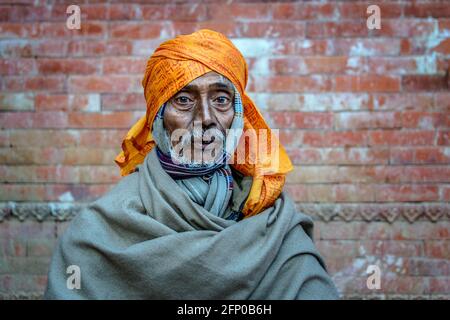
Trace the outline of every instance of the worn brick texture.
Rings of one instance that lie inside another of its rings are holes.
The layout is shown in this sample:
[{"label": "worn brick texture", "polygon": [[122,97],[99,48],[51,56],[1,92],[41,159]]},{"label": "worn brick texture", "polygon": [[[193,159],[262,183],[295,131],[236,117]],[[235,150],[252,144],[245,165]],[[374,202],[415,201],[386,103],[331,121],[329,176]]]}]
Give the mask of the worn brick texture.
[{"label": "worn brick texture", "polygon": [[[180,34],[190,33],[201,28],[209,28],[225,33],[245,55],[249,66],[248,91],[272,127],[280,129],[280,137],[296,168],[289,176],[285,189],[296,201],[298,210],[311,215],[316,223],[315,240],[343,297],[353,299],[450,299],[450,101],[449,82],[450,32],[450,5],[448,1],[212,1],[96,1],[0,0],[0,299],[36,299],[42,297],[51,254],[58,237],[82,205],[99,197],[120,179],[119,171],[113,162],[127,129],[146,111],[141,82],[147,60],[159,43]],[[68,30],[66,7],[78,4],[81,10],[81,30]],[[366,11],[370,4],[378,4],[381,16],[381,29],[368,30],[366,21],[370,14]],[[381,271],[381,289],[370,289],[366,286],[368,265],[377,265]]]}]

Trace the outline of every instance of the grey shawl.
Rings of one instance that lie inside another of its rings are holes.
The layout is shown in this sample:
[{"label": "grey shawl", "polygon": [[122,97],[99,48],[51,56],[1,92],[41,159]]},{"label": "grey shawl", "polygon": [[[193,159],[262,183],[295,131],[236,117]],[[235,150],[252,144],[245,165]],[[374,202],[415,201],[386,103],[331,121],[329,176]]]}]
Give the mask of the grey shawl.
[{"label": "grey shawl", "polygon": [[[336,289],[325,269],[324,263],[312,241],[312,220],[303,214],[296,212],[292,201],[284,192],[272,207],[254,216],[240,221],[226,220],[210,213],[193,201],[189,197],[162,168],[153,149],[135,172],[123,178],[107,193],[84,208],[73,220],[60,239],[53,256],[48,277],[48,284],[44,298],[49,299],[334,299],[338,297]],[[79,266],[81,273],[81,289],[68,289],[66,284],[69,276],[66,269],[72,265]],[[232,201],[245,198],[237,195]],[[243,186],[237,186],[236,190],[244,190]]]}]

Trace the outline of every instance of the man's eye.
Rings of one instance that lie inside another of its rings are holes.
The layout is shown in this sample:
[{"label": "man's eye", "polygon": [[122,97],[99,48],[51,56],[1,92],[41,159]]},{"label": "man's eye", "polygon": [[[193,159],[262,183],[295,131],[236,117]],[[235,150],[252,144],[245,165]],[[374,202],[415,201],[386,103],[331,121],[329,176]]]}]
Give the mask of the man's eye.
[{"label": "man's eye", "polygon": [[182,97],[178,97],[174,100],[179,104],[184,105],[188,104],[192,102],[192,100],[185,96],[180,96]]},{"label": "man's eye", "polygon": [[225,104],[229,102],[231,100],[229,99],[228,98],[224,96],[221,96],[217,98],[216,97],[215,101],[220,104]]}]

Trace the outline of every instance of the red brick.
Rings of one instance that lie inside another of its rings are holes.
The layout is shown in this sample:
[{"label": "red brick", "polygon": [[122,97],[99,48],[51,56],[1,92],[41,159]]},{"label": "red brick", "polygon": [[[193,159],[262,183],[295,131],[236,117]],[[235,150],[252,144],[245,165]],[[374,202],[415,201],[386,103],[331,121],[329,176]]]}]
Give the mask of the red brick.
[{"label": "red brick", "polygon": [[103,68],[103,74],[131,74],[133,73],[141,75],[144,74],[147,62],[148,59],[144,58],[128,58],[122,57],[124,58],[106,58],[102,60]]},{"label": "red brick", "polygon": [[435,240],[450,240],[450,225],[448,221],[442,221],[439,223],[435,223],[427,221],[410,224],[407,222],[399,222],[391,227],[392,231],[391,237],[395,240],[407,240],[426,239],[426,241]]},{"label": "red brick", "polygon": [[57,91],[61,92],[65,87],[65,76],[37,76],[35,77],[29,77],[25,78],[24,83],[24,90],[41,91]]},{"label": "red brick", "polygon": [[419,146],[423,146],[432,145],[434,140],[434,131],[387,131],[372,131],[370,134],[370,145],[374,146],[381,145],[392,145]]},{"label": "red brick", "polygon": [[429,289],[428,293],[439,294],[444,294],[450,292],[450,278],[447,272],[446,276],[440,277],[430,277],[429,282],[430,282]]},{"label": "red brick", "polygon": [[324,166],[308,165],[310,166],[294,167],[294,171],[287,176],[287,183],[295,184],[296,183],[324,183],[337,182],[339,181],[339,177],[337,168],[333,166]]},{"label": "red brick", "polygon": [[41,110],[49,109],[66,110],[68,109],[68,95],[63,94],[55,95],[42,94],[38,94],[35,98],[36,109]]},{"label": "red brick", "polygon": [[115,170],[117,167],[107,166],[63,166],[59,165],[53,166],[0,166],[0,172],[2,172],[2,182],[15,183],[21,182],[24,183],[34,181],[32,182],[50,183],[48,182],[59,183],[87,183],[91,184],[110,183],[114,183],[118,182],[120,175],[119,171]]},{"label": "red brick", "polygon": [[322,20],[333,19],[336,14],[336,8],[335,4],[329,3],[297,3],[277,3],[273,5],[273,18],[283,20],[287,19],[300,20]]},{"label": "red brick", "polygon": [[434,51],[443,54],[448,55],[450,52],[450,39],[443,39],[442,41],[433,48],[431,49]]},{"label": "red brick", "polygon": [[414,294],[424,294],[428,292],[430,286],[429,279],[425,277],[404,276],[402,277],[390,276],[382,279],[383,287],[383,291],[385,292],[401,294],[402,293],[407,294],[405,293]]},{"label": "red brick", "polygon": [[366,25],[358,21],[341,21],[337,22],[309,22],[307,25],[306,34],[308,38],[319,38],[346,37],[363,37],[368,36],[369,31]]},{"label": "red brick", "polygon": [[377,202],[387,202],[398,201],[402,202],[415,201],[439,201],[439,196],[438,187],[433,185],[411,184],[412,185],[405,184],[400,185],[379,185],[374,191]]},{"label": "red brick", "polygon": [[353,148],[346,147],[342,148],[329,148],[324,150],[323,155],[324,162],[328,164],[344,164],[351,165],[360,164],[364,165],[377,164],[386,164],[389,160],[389,150],[385,148]]},{"label": "red brick", "polygon": [[302,148],[286,149],[289,155],[294,164],[316,164],[339,165],[354,165],[359,164],[363,165],[378,164],[386,164],[389,160],[389,150],[386,148],[353,148],[349,147],[341,148]]},{"label": "red brick", "polygon": [[335,76],[335,85],[334,87],[336,91],[342,91],[365,92],[395,92],[400,91],[400,80],[398,77],[388,76],[374,76]]},{"label": "red brick", "polygon": [[34,60],[32,59],[2,59],[4,60],[0,60],[0,75],[26,75],[35,74]]},{"label": "red brick", "polygon": [[118,148],[94,147],[93,148],[87,147],[75,147],[73,148],[66,148],[59,152],[61,160],[59,161],[52,161],[53,158],[46,162],[40,162],[36,161],[37,164],[52,164],[75,165],[111,165],[118,153]]},{"label": "red brick", "polygon": [[367,57],[367,66],[368,70],[372,73],[383,74],[392,74],[390,75],[399,74],[413,74],[418,72],[420,65],[416,58],[410,57]]},{"label": "red brick", "polygon": [[280,39],[280,43],[284,45],[280,54],[297,54],[303,56],[323,55],[329,52],[330,43],[325,39],[306,39],[300,42],[292,43],[282,39]]},{"label": "red brick", "polygon": [[393,164],[450,164],[450,155],[444,148],[440,147],[420,147],[414,148],[407,147],[403,148],[390,148],[390,162]]},{"label": "red brick", "polygon": [[110,76],[106,77],[100,76],[73,76],[68,79],[68,87],[69,91],[74,92],[80,93],[97,92],[109,92],[113,93],[120,92],[131,92],[136,91],[141,87],[140,83],[141,79],[133,77],[127,76]]},{"label": "red brick", "polygon": [[450,128],[450,113],[442,113],[434,112],[436,113],[424,112],[415,112],[409,111],[402,114],[402,127],[407,128],[435,129],[442,128]]},{"label": "red brick", "polygon": [[375,239],[391,239],[392,233],[392,227],[386,223],[378,222],[367,223],[359,221],[353,221],[349,223],[341,221],[332,221],[328,222],[317,222],[316,225],[320,230],[320,239],[336,239],[340,240],[351,239],[357,240],[362,239],[368,240]]},{"label": "red brick", "polygon": [[68,114],[68,126],[72,128],[108,128],[112,129],[123,128],[128,128],[132,126],[142,115],[141,113],[125,112],[111,112],[99,114],[97,113],[78,113],[74,112]]},{"label": "red brick", "polygon": [[423,18],[432,17],[436,18],[443,17],[450,17],[450,9],[448,5],[443,2],[441,3],[434,1],[430,3],[425,2],[411,3],[406,3],[404,10],[404,16],[409,17],[416,17]]},{"label": "red brick", "polygon": [[68,43],[68,55],[75,57],[101,57],[108,56],[127,55],[131,54],[132,47],[132,43],[127,40],[110,40],[106,41],[102,40],[97,41],[73,40]]},{"label": "red brick", "polygon": [[269,117],[272,121],[275,128],[288,128],[311,129],[315,128],[320,129],[331,129],[333,125],[333,113],[295,112],[270,112]]},{"label": "red brick", "polygon": [[143,5],[140,9],[142,13],[142,18],[145,20],[164,20],[187,21],[202,21],[208,19],[208,14],[206,5],[200,5],[194,6],[191,4],[176,3],[178,4],[158,5]]},{"label": "red brick", "polygon": [[27,241],[27,256],[36,257],[51,257],[53,253],[53,250],[55,246],[55,240],[53,239],[33,239]]},{"label": "red brick", "polygon": [[386,167],[382,166],[340,166],[336,174],[339,183],[356,183],[354,184],[363,183],[382,183],[386,181],[387,175],[386,171]]},{"label": "red brick", "polygon": [[449,31],[450,31],[450,19],[440,19],[438,20],[438,24],[439,32],[441,33],[445,33]]},{"label": "red brick", "polygon": [[[355,19],[366,20],[369,15],[367,12],[367,9],[371,3],[365,2],[361,3],[355,2],[344,2],[338,4],[339,14],[340,19]],[[377,3],[377,6],[379,6],[382,18],[397,18],[401,17],[402,13],[402,9],[404,5],[401,3]]]},{"label": "red brick", "polygon": [[436,91],[447,90],[448,88],[447,78],[445,76],[435,75],[410,75],[401,77],[403,78],[401,83],[403,91]]},{"label": "red brick", "polygon": [[0,257],[23,257],[27,255],[27,250],[26,241],[22,239],[9,237],[10,236],[4,236],[0,238]]},{"label": "red brick", "polygon": [[314,164],[323,163],[322,156],[319,148],[294,148],[292,149],[286,149],[287,152],[291,160],[294,164]]},{"label": "red brick", "polygon": [[450,187],[446,186],[447,185],[443,185],[441,186],[440,187],[440,200],[442,201],[449,202],[450,200]]},{"label": "red brick", "polygon": [[108,184],[88,185],[83,185],[79,184],[75,185],[71,184],[30,184],[23,183],[19,184],[4,184],[1,186],[0,201],[60,201],[60,197],[69,192],[75,201],[86,202],[93,201],[107,192],[112,186]]},{"label": "red brick", "polygon": [[387,39],[379,38],[353,38],[337,38],[332,40],[331,45],[335,50],[332,51],[334,55],[367,56],[395,56],[399,54],[401,50],[402,40],[394,38],[385,38]]},{"label": "red brick", "polygon": [[142,22],[137,23],[133,22],[122,22],[118,23],[111,23],[109,27],[108,33],[111,38],[137,39],[154,38],[160,37],[162,30],[163,26],[159,23],[147,22],[142,23]]},{"label": "red brick", "polygon": [[261,77],[257,77],[248,88],[249,91],[264,92],[275,92],[273,93],[282,92],[320,92],[329,91],[331,88],[331,81],[327,78],[318,75],[316,76],[307,76],[303,77],[299,76],[283,76]]},{"label": "red brick", "polygon": [[100,98],[97,94],[79,95],[69,95],[59,94],[53,95],[41,94],[37,94],[35,100],[36,110],[51,110],[74,111],[86,111],[91,112],[96,111],[100,111]]},{"label": "red brick", "polygon": [[447,146],[450,145],[450,131],[441,131],[437,132],[437,144],[439,145],[443,145]]},{"label": "red brick", "polygon": [[304,202],[308,201],[307,188],[306,186],[302,185],[295,184],[295,185],[286,184],[284,188],[284,189],[294,201],[303,202]]},{"label": "red brick", "polygon": [[[142,17],[141,11],[144,12],[144,8],[138,4],[120,3],[122,4],[111,3],[109,6],[109,13],[108,20],[134,20],[138,19]],[[146,20],[151,17],[145,17]],[[162,12],[162,7],[157,7],[161,9]],[[153,16],[152,19],[156,19]]]},{"label": "red brick", "polygon": [[382,257],[388,255],[393,255],[397,257],[415,257],[422,256],[424,251],[424,245],[422,241],[418,240],[407,241],[389,240],[367,240],[363,239],[358,243],[363,247],[363,251],[368,255],[374,255]]},{"label": "red brick", "polygon": [[297,148],[303,145],[303,137],[304,131],[296,130],[291,130],[281,129],[279,133],[279,138],[282,145],[287,148]]},{"label": "red brick", "polygon": [[333,259],[333,260],[344,257],[353,257],[357,256],[358,252],[358,242],[350,240],[320,240],[315,243],[318,250],[324,257],[329,260]]},{"label": "red brick", "polygon": [[334,131],[324,132],[325,131],[315,132],[311,131],[309,132],[305,132],[303,136],[303,141],[304,145],[319,147],[352,146],[361,146],[366,144],[368,136],[366,132],[362,131],[358,132],[346,131],[340,131],[332,132]]},{"label": "red brick", "polygon": [[[36,223],[35,221],[27,220],[23,221],[15,220],[5,220],[0,225],[0,239],[8,239],[17,240],[17,244],[25,245],[26,248],[26,243],[21,242],[20,240],[27,240],[22,238],[23,234],[31,238],[50,239],[54,239],[54,235],[55,227],[54,222],[50,221],[46,221],[41,223]],[[23,253],[19,255],[22,256],[24,252],[22,252],[25,248],[20,248],[21,253]]]},{"label": "red brick", "polygon": [[39,25],[34,23],[11,23],[5,22],[7,23],[0,23],[0,38],[19,38],[36,37],[39,33],[38,29]]},{"label": "red brick", "polygon": [[46,41],[38,43],[30,49],[30,54],[34,57],[65,57],[67,54],[67,43],[61,39],[57,40],[46,39]]},{"label": "red brick", "polygon": [[[290,37],[303,38],[305,35],[305,26],[304,22],[300,22],[296,21],[294,22],[279,21],[273,22],[248,22],[234,23],[231,25],[225,25],[227,31],[229,29],[228,34],[232,37],[234,33],[238,33],[237,35],[244,37],[258,37],[271,38]],[[200,28],[208,27],[211,23],[199,23]]]},{"label": "red brick", "polygon": [[[79,146],[100,147],[113,147],[118,148],[121,144],[123,139],[128,131],[128,128],[120,130],[118,128],[114,128],[106,131],[105,129],[99,130],[92,129],[90,130],[85,129],[83,130],[77,131],[79,135]],[[121,113],[115,113],[117,116]]]},{"label": "red brick", "polygon": [[335,194],[335,202],[370,202],[375,201],[375,188],[373,185],[365,184],[361,184],[351,181],[355,184],[338,184],[334,186]]},{"label": "red brick", "polygon": [[421,182],[445,182],[448,180],[448,176],[450,176],[450,168],[443,166],[431,166],[415,166],[389,167],[385,169],[387,178],[386,181],[392,183],[398,183]]},{"label": "red brick", "polygon": [[335,189],[333,185],[329,184],[310,184],[305,186],[306,195],[307,199],[305,200],[298,199],[294,199],[298,201],[317,202],[323,202],[327,203],[336,201]]},{"label": "red brick", "polygon": [[1,9],[0,20],[3,21],[15,22],[22,21],[20,22],[29,21],[43,21],[49,18],[49,12],[48,7],[44,6],[23,6],[17,5],[19,6],[2,6]]},{"label": "red brick", "polygon": [[133,94],[102,94],[101,99],[101,104],[102,110],[142,110],[140,111],[146,110],[146,102],[143,94],[139,93]]},{"label": "red brick", "polygon": [[377,111],[386,110],[419,110],[423,111],[429,109],[433,109],[435,104],[433,101],[434,100],[433,95],[426,93],[392,93],[386,94],[380,93],[372,94],[373,98],[373,109]]},{"label": "red brick", "polygon": [[97,38],[102,38],[107,31],[106,22],[91,22],[83,22],[80,29],[68,29],[65,23],[57,22],[44,22],[39,25],[39,37],[54,38],[60,38],[70,37]]},{"label": "red brick", "polygon": [[450,260],[450,241],[446,240],[428,240],[428,239],[424,242],[425,252],[425,256],[441,259],[446,259]]},{"label": "red brick", "polygon": [[3,88],[5,92],[21,91],[25,91],[25,85],[23,77],[15,76],[6,76],[2,79],[3,84]]},{"label": "red brick", "polygon": [[80,59],[37,59],[37,67],[41,75],[42,74],[92,74],[98,72],[98,66],[99,62],[94,60]]},{"label": "red brick", "polygon": [[33,50],[36,46],[27,41],[17,41],[17,39],[8,39],[10,40],[2,39],[2,48],[0,49],[0,53],[3,58],[28,58],[32,56]]},{"label": "red brick", "polygon": [[381,29],[374,29],[373,32],[376,35],[387,37],[422,37],[431,36],[435,29],[435,22],[431,21],[414,19],[383,19],[382,17]]},{"label": "red brick", "polygon": [[66,128],[68,123],[66,114],[62,112],[41,112],[37,113],[29,112],[5,112],[0,119],[0,127],[5,128]]},{"label": "red brick", "polygon": [[446,260],[440,259],[418,258],[409,258],[405,259],[404,263],[407,275],[418,276],[434,276],[432,277],[447,276],[450,272],[450,262]]},{"label": "red brick", "polygon": [[402,127],[402,118],[400,113],[394,112],[342,112],[335,116],[337,129],[357,129],[380,128],[398,128]]},{"label": "red brick", "polygon": [[[244,21],[253,20],[268,20],[270,16],[271,7],[267,4],[261,3],[240,3],[218,4],[212,4],[212,3],[205,6],[197,6],[196,11],[200,8],[204,9],[207,8],[208,18],[214,20],[227,20],[231,17],[235,20],[246,20]],[[204,12],[197,12],[193,12],[188,15],[193,17],[195,21],[195,17],[204,18]],[[181,11],[188,11],[185,9],[190,9],[190,6],[184,6]],[[172,10],[171,13],[177,12],[177,10]],[[171,7],[178,9],[178,5],[177,7]]]},{"label": "red brick", "polygon": [[[342,73],[352,69],[347,66],[347,57],[337,56],[335,57],[322,57],[284,58],[270,59],[269,64],[270,70],[277,74],[305,74],[328,73]],[[254,72],[258,72],[257,68]]]}]

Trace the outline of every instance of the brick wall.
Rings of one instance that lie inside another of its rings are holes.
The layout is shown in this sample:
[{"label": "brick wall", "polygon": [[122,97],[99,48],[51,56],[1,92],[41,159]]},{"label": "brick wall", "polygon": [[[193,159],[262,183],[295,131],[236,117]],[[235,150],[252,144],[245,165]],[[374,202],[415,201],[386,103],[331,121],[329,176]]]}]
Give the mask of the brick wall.
[{"label": "brick wall", "polygon": [[[450,151],[449,110],[450,4],[445,1],[377,1],[365,2],[343,1],[300,2],[242,1],[177,1],[177,5],[162,1],[140,1],[136,4],[101,1],[13,1],[1,1],[0,8],[0,298],[39,298],[45,286],[48,264],[55,241],[81,205],[100,196],[121,178],[113,161],[126,131],[146,110],[140,82],[147,59],[160,42],[181,33],[189,33],[201,28],[209,28],[226,33],[241,50],[249,63],[250,79],[247,90],[273,127],[281,130],[281,138],[297,168],[289,176],[286,189],[296,201],[299,209],[316,219],[316,241],[342,294],[349,298],[450,298]],[[66,7],[74,2],[81,7],[81,31],[66,28]],[[381,30],[368,30],[366,9],[372,3],[381,7]],[[379,265],[382,277],[380,290],[368,290],[366,268],[372,264]]]}]

